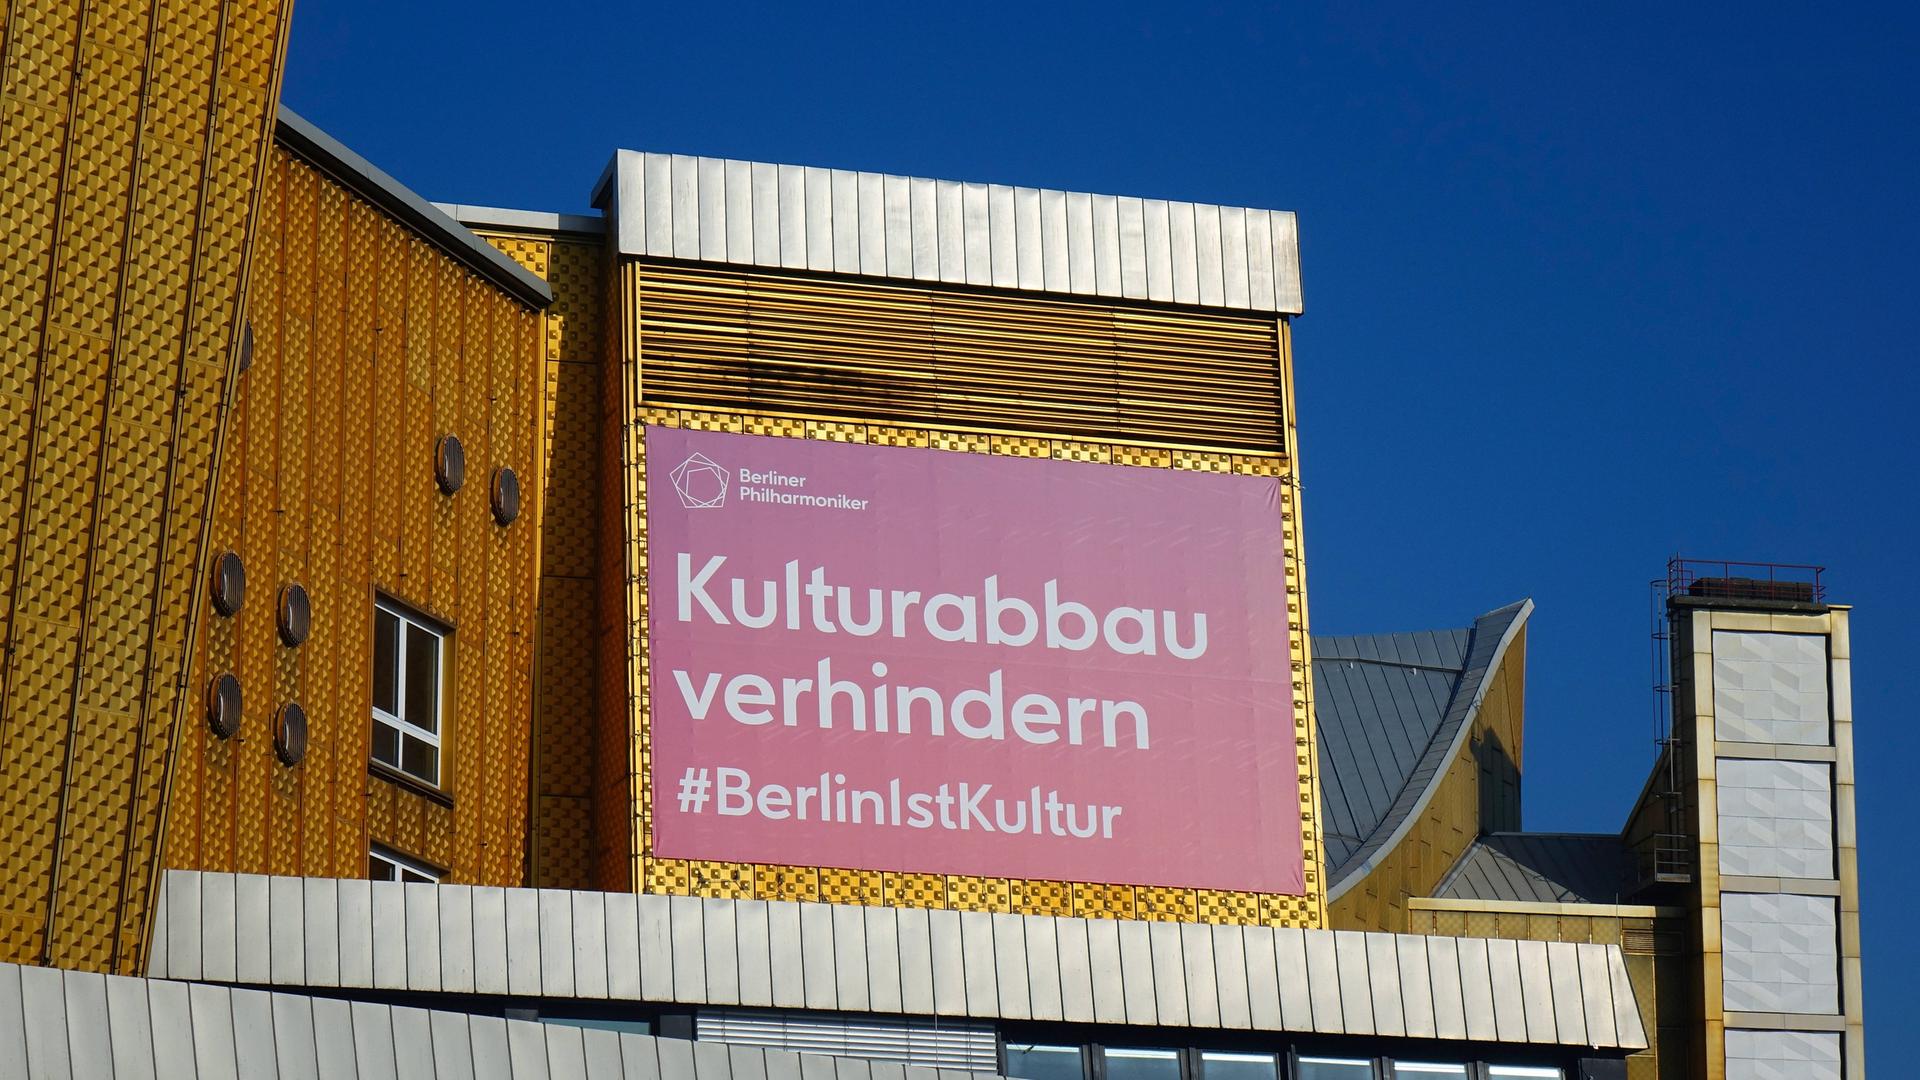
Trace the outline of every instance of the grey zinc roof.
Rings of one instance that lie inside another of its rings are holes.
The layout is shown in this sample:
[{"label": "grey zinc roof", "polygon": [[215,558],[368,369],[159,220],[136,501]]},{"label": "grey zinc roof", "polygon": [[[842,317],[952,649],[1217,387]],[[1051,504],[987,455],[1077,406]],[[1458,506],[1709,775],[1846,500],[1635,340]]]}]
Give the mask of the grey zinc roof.
[{"label": "grey zinc roof", "polygon": [[1434,893],[1439,898],[1471,900],[1619,904],[1633,888],[1634,866],[1630,853],[1619,835],[1496,833],[1482,837],[1467,849]]},{"label": "grey zinc roof", "polygon": [[1523,600],[1481,616],[1469,629],[1351,636],[1314,636],[1312,650],[1324,829],[1331,896],[1336,896],[1365,873],[1413,819],[1467,731],[1486,689],[1485,681],[1532,610],[1532,602]]}]

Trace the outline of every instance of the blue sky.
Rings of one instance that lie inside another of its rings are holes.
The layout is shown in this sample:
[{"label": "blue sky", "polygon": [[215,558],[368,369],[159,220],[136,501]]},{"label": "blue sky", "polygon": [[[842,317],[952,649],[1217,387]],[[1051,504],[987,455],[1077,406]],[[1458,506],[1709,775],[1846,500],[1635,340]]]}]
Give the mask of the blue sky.
[{"label": "blue sky", "polygon": [[1902,7],[1443,5],[1316,10],[1244,5],[593,5],[300,0],[284,88],[287,103],[430,199],[576,212],[616,146],[1297,210],[1307,305],[1295,338],[1311,617],[1321,633],[1452,627],[1523,595],[1537,602],[1530,638],[1525,790],[1530,829],[1616,830],[1653,756],[1647,585],[1671,555],[1827,564],[1832,598],[1853,604],[1867,1006],[1876,1061],[1911,1056],[1919,951],[1898,898],[1917,888],[1907,767],[1920,748],[1908,686],[1920,648],[1914,317],[1920,151],[1920,12]]}]

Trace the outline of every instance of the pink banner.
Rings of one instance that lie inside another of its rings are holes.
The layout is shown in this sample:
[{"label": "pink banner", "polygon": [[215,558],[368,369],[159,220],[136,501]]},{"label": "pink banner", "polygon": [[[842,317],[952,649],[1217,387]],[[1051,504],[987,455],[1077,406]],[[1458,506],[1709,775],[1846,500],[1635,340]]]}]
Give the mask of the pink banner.
[{"label": "pink banner", "polygon": [[1278,483],[1276,479],[646,427],[653,851],[663,857],[1288,893],[1304,891]]}]

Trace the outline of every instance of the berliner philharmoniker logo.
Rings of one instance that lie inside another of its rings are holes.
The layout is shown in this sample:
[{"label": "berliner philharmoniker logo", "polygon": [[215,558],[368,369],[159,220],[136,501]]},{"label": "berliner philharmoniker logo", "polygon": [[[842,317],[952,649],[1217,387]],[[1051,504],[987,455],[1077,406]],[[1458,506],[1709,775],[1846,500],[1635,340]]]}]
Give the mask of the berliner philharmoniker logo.
[{"label": "berliner philharmoniker logo", "polygon": [[723,508],[731,478],[729,472],[702,454],[695,452],[672,471],[671,476],[677,494],[684,508],[691,509]]}]

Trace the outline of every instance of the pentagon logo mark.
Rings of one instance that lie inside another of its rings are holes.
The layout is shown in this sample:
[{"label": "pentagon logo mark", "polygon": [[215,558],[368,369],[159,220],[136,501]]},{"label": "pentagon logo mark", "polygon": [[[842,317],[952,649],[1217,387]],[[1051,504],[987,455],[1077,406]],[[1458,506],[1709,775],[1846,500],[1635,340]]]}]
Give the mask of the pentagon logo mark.
[{"label": "pentagon logo mark", "polygon": [[695,452],[672,471],[671,476],[676,492],[685,509],[711,509],[724,507],[731,476],[729,472],[702,454]]}]

